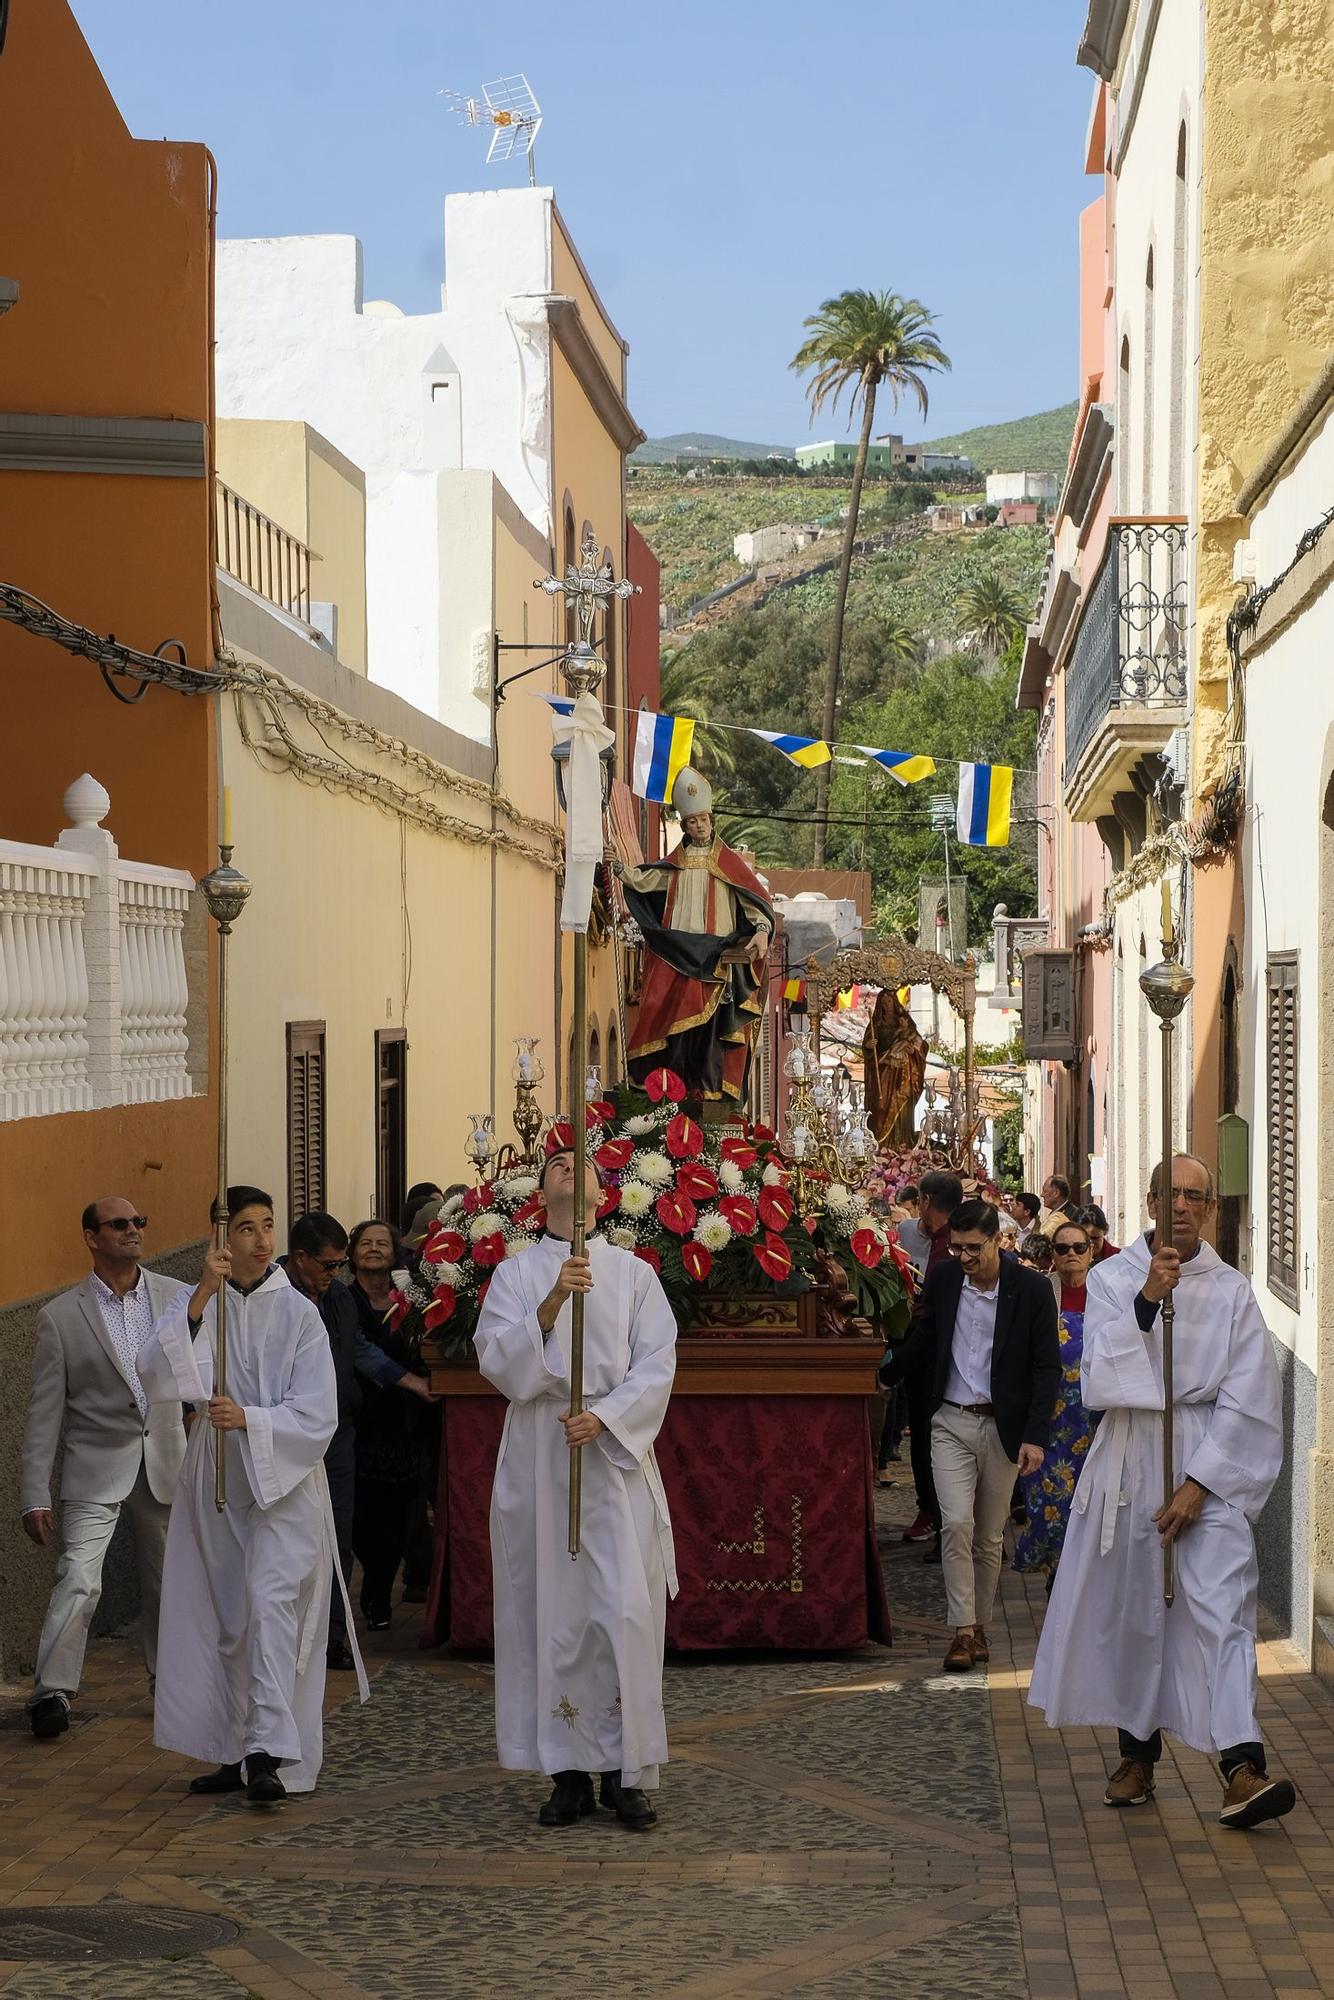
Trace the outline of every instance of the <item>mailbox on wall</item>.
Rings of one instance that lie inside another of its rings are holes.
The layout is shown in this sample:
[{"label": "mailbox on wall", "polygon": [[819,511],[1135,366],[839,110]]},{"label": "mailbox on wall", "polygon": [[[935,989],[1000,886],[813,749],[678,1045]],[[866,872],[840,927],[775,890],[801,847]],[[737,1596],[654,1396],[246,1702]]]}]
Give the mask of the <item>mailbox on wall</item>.
[{"label": "mailbox on wall", "polygon": [[1025,1059],[1072,1063],[1077,1054],[1077,1029],[1075,1017],[1075,956],[1071,950],[1044,948],[1024,953],[1022,972],[1022,1035]]}]

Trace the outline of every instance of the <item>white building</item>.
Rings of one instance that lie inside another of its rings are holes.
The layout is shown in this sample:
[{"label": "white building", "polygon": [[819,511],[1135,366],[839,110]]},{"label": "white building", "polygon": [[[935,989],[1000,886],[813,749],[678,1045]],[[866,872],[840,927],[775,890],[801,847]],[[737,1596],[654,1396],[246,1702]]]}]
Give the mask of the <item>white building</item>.
[{"label": "white building", "polygon": [[1056,475],[1044,472],[1026,471],[990,473],[986,480],[986,500],[989,505],[1000,505],[1006,502],[1019,502],[1034,501],[1053,504],[1058,496],[1059,484]]},{"label": "white building", "polygon": [[[319,236],[220,242],[217,250],[217,406],[219,418],[305,420],[366,474],[366,614],[369,675],[426,712],[479,741],[489,736],[490,632],[467,629],[451,612],[453,566],[467,553],[478,517],[459,473],[490,472],[545,544],[556,550],[569,497],[558,484],[553,445],[555,398],[570,377],[624,453],[643,439],[624,402],[626,348],[600,303],[559,215],[550,188],[451,195],[445,202],[445,276],[439,312],[408,316],[392,303],[363,299],[361,246],[353,237]],[[623,471],[614,491],[580,491],[577,510],[610,542],[620,572]]]},{"label": "white building", "polygon": [[777,524],[737,534],[734,538],[734,554],[739,561],[748,566],[781,559],[802,549],[816,539],[816,530],[789,524]]}]

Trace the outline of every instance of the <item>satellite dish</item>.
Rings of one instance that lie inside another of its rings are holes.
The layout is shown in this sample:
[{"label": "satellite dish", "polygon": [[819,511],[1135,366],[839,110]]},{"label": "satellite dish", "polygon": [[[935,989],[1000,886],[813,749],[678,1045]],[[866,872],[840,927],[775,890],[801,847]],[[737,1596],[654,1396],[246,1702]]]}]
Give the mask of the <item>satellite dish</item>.
[{"label": "satellite dish", "polygon": [[482,86],[479,98],[452,90],[441,91],[462,124],[490,129],[490,140],[486,159],[487,164],[513,159],[516,155],[528,158],[529,186],[536,185],[534,149],[536,137],[542,123],[542,111],[525,75],[519,73]]}]

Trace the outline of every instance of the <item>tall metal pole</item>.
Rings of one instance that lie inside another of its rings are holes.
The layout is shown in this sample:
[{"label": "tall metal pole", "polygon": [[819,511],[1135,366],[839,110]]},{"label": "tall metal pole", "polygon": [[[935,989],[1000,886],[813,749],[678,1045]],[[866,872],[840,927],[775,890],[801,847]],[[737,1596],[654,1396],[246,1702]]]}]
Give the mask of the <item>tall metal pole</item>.
[{"label": "tall metal pole", "polygon": [[[1178,945],[1174,935],[1170,882],[1163,879],[1162,939],[1163,961],[1142,974],[1139,982],[1153,1012],[1160,1019],[1162,1039],[1162,1155],[1155,1220],[1155,1248],[1173,1248],[1174,1074],[1175,1023],[1193,988],[1194,978],[1180,962]],[[1161,1305],[1163,1394],[1162,1471],[1165,1506],[1170,1504],[1176,1489],[1174,1439],[1174,1295],[1169,1290]],[[1163,1549],[1163,1602],[1170,1607],[1175,1595],[1174,1546],[1169,1542]]]},{"label": "tall metal pole", "polygon": [[[573,947],[574,1062],[572,1066],[571,1093],[575,1180],[571,1251],[573,1257],[584,1257],[586,1244],[586,1100],[588,939],[585,933],[575,933]],[[585,1295],[576,1291],[571,1300],[570,1414],[576,1417],[583,1409]],[[582,1449],[570,1451],[568,1547],[572,1560],[580,1553]]]},{"label": "tall metal pole", "polygon": [[[211,1210],[215,1247],[225,1250],[228,1230],[228,1007],[227,940],[252,891],[251,881],[230,865],[232,855],[230,793],[224,793],[222,838],[219,865],[198,884],[218,928],[218,1134],[216,1194]],[[227,1395],[227,1282],[222,1283],[216,1294],[214,1394],[219,1397]],[[225,1432],[214,1432],[215,1472],[215,1505],[220,1513],[226,1505]]]}]

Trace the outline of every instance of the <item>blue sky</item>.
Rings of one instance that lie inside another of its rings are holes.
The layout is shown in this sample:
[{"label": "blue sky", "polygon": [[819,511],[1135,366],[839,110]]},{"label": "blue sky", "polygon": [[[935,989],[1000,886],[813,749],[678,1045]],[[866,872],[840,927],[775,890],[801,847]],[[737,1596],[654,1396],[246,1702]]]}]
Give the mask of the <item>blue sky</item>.
[{"label": "blue sky", "polygon": [[[955,371],[935,385],[926,436],[1031,413],[1076,396],[1076,215],[1097,190],[1079,171],[1092,79],[1073,64],[1083,0],[936,0],[845,0],[837,7],[792,0],[683,0],[650,9],[631,0],[610,13],[517,0],[451,6],[436,0],[226,0],[73,0],[76,14],[132,129],[141,136],[205,140],[219,158],[222,234],[354,233],[364,241],[367,294],[425,311],[438,299],[444,194],[523,179],[522,165],[486,169],[479,135],[459,128],[436,92],[526,70],[547,115],[536,154],[605,302],[631,347],[631,406],[649,434],[698,429],[774,444],[840,429],[809,431],[799,382],[786,368],[802,337],[802,319],[828,294],[854,285],[918,295],[935,313]],[[909,437],[924,434],[915,414],[904,414]]]}]

